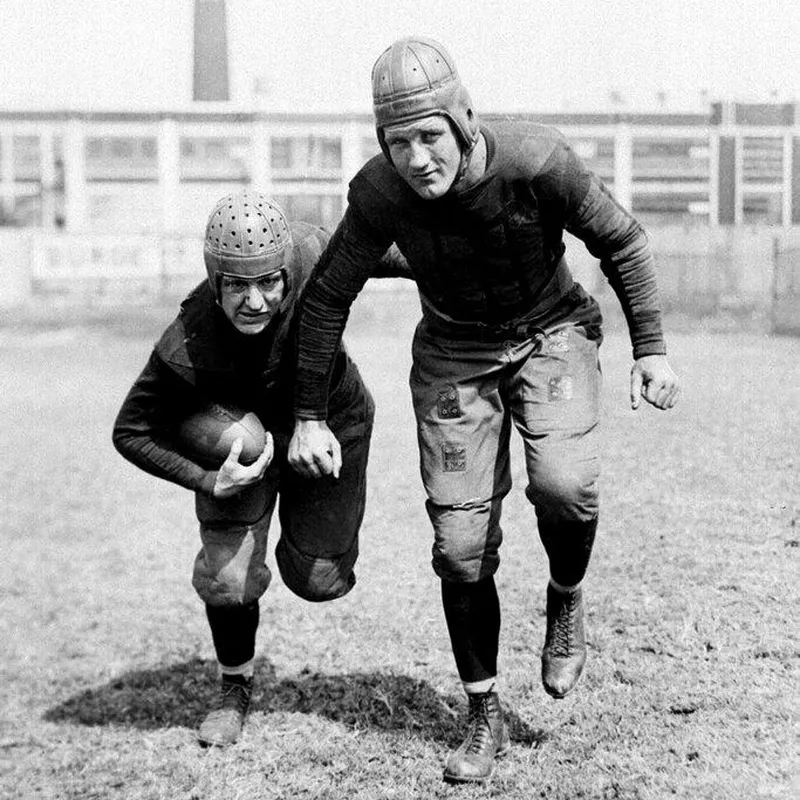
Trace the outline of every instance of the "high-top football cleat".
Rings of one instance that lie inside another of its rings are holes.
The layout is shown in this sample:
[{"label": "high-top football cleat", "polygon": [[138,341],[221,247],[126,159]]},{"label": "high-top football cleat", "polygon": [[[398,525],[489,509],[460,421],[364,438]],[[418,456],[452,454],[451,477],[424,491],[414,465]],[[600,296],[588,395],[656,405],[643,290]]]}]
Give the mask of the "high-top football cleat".
[{"label": "high-top football cleat", "polygon": [[510,747],[509,738],[497,692],[491,691],[484,693],[467,693],[469,706],[466,737],[460,747],[449,756],[444,773],[444,780],[452,782],[480,782],[486,780],[492,774],[495,758],[504,755]]},{"label": "high-top football cleat", "polygon": [[585,637],[582,592],[580,588],[568,593],[561,593],[548,584],[547,591],[547,627],[544,647],[542,653],[542,680],[545,690],[555,698],[562,698],[574,688],[580,678],[587,656]]},{"label": "high-top football cleat", "polygon": [[547,631],[542,652],[542,682],[547,693],[553,697],[562,698],[575,688],[586,661],[586,637],[583,625],[583,594],[579,588],[572,592],[558,592],[548,583],[547,590]]},{"label": "high-top football cleat", "polygon": [[208,714],[200,726],[196,737],[202,745],[224,747],[236,742],[241,732],[245,718],[249,708],[252,692],[252,679],[244,676],[223,674],[221,689],[221,706]]}]

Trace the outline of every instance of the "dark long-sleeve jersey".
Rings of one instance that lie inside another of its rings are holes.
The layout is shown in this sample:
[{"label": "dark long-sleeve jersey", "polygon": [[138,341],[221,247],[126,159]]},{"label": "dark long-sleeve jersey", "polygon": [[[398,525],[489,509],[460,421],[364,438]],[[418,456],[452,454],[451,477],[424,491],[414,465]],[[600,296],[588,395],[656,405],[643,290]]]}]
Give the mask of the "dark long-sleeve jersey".
[{"label": "dark long-sleeve jersey", "polygon": [[[182,302],[180,313],[161,336],[119,410],[113,429],[113,444],[124,457],[148,473],[200,493],[211,494],[218,472],[205,467],[186,455],[176,434],[182,421],[211,402],[253,410],[274,437],[277,463],[284,457],[292,427],[292,396],[297,302],[312,269],[329,238],[327,232],[301,222],[291,224],[294,246],[291,261],[285,268],[285,295],[278,313],[265,331],[253,337],[238,333],[217,304],[207,281],[201,284]],[[359,374],[343,346],[336,346],[330,387],[335,394],[332,428],[338,415],[345,417],[348,404],[356,401],[360,388]],[[407,265],[395,248],[390,248],[375,267],[375,277],[409,277]]]},{"label": "dark long-sleeve jersey", "polygon": [[482,130],[487,144],[487,169],[476,183],[432,201],[419,198],[381,154],[368,162],[351,181],[347,211],[310,278],[300,320],[294,415],[302,419],[325,419],[327,377],[353,301],[367,280],[376,257],[394,240],[405,257],[419,289],[424,314],[435,320],[438,328],[451,324],[454,329],[499,329],[532,316],[543,326],[567,317],[575,308],[574,286],[565,261],[564,230],[577,236],[597,260],[620,301],[629,327],[634,357],[665,352],[652,256],[643,227],[615,201],[600,179],[584,166],[560,133],[549,127],[508,121]]}]

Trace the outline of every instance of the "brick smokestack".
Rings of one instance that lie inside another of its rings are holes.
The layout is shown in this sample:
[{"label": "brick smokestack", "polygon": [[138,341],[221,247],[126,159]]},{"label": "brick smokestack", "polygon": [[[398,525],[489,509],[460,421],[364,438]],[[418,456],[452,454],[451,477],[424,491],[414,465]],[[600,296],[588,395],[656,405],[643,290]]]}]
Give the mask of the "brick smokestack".
[{"label": "brick smokestack", "polygon": [[229,88],[227,34],[225,0],[194,0],[194,48],[193,101],[230,101]]}]

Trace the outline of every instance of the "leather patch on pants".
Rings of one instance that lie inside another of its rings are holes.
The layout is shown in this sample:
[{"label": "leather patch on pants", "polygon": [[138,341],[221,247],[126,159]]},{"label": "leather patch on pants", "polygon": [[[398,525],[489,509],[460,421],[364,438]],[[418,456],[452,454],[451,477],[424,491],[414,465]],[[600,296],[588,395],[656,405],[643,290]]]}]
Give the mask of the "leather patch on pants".
[{"label": "leather patch on pants", "polygon": [[568,375],[551,377],[548,382],[548,396],[550,401],[571,400],[574,395],[574,391],[573,378]]},{"label": "leather patch on pants", "polygon": [[438,390],[437,405],[438,415],[440,419],[454,419],[462,416],[462,411],[456,386],[452,384],[449,384]]},{"label": "leather patch on pants", "polygon": [[560,353],[568,353],[570,350],[568,329],[561,329],[548,334],[544,342],[543,352],[547,354]]},{"label": "leather patch on pants", "polygon": [[466,471],[467,461],[466,453],[467,449],[466,445],[451,442],[447,442],[442,444],[443,468],[445,472],[461,472]]}]

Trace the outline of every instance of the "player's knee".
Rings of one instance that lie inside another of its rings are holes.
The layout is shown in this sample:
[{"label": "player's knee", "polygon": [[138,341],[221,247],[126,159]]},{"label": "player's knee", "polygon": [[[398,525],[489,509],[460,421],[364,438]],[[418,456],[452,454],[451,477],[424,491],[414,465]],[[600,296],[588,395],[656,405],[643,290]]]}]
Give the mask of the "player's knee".
[{"label": "player's knee", "polygon": [[432,563],[434,571],[440,578],[453,582],[474,582],[494,574],[499,564],[499,545],[503,535],[499,525],[499,502],[490,500],[454,505],[438,505],[428,501],[427,510],[434,528],[435,536],[432,551]]},{"label": "player's knee", "polygon": [[284,584],[295,594],[303,599],[313,602],[322,602],[336,599],[348,593],[354,587],[356,580],[354,566],[358,556],[358,544],[356,540],[348,552],[337,556],[320,557],[303,553],[282,537],[276,548],[276,559]]},{"label": "player's knee", "polygon": [[457,553],[440,550],[435,546],[433,550],[432,563],[433,569],[436,575],[444,580],[456,583],[469,583],[476,582],[492,575],[497,571],[499,564],[499,556],[496,550],[494,552],[483,550],[479,552]]},{"label": "player's knee", "polygon": [[552,517],[567,520],[588,521],[597,517],[599,500],[598,481],[599,470],[596,459],[590,459],[579,464],[566,464],[553,460],[539,465],[535,476],[531,478],[525,494],[534,505],[539,516]]},{"label": "player's knee", "polygon": [[267,531],[263,526],[243,526],[200,527],[202,547],[195,560],[192,579],[193,586],[203,601],[212,606],[225,606],[246,604],[258,599],[265,593],[271,581],[271,572],[265,563]]},{"label": "player's knee", "polygon": [[264,563],[243,568],[236,564],[215,571],[199,554],[196,561],[192,579],[193,587],[204,602],[213,606],[232,606],[245,605],[256,600],[265,593],[271,582],[271,571]]}]

